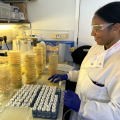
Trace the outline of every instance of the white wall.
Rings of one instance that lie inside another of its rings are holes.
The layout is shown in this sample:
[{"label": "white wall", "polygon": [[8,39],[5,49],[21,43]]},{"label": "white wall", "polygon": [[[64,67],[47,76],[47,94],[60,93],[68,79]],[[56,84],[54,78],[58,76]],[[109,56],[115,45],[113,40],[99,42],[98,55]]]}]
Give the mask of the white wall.
[{"label": "white wall", "polygon": [[28,18],[30,21],[32,25],[32,29],[38,29],[61,30],[74,30],[74,24],[75,8],[75,0],[39,0],[35,1],[31,2],[33,1],[31,1],[27,3],[28,17]]},{"label": "white wall", "polygon": [[[80,11],[80,19],[79,23],[80,21],[79,28],[79,41],[78,46],[87,45],[85,44],[90,45],[92,45],[96,43],[94,40],[94,37],[91,36],[91,25],[92,19],[94,15],[95,11],[104,5],[110,2],[116,1],[114,0],[81,0]],[[79,11],[78,6],[76,9],[76,12]],[[75,43],[77,38],[77,37],[77,35],[74,39]],[[76,34],[78,30],[77,31],[77,27],[75,30],[75,34]],[[79,0],[76,0],[77,3]],[[78,26],[78,23],[74,23],[77,24]],[[119,1],[120,1],[120,0],[117,0]]]}]

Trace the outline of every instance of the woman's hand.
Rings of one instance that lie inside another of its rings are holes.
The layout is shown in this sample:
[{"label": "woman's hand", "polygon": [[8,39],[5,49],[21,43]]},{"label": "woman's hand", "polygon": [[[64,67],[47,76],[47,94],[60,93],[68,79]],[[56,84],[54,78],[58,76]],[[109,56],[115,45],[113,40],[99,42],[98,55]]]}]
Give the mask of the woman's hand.
[{"label": "woman's hand", "polygon": [[63,103],[69,108],[75,111],[76,112],[78,112],[80,107],[81,101],[79,98],[79,96],[74,92],[70,90],[65,90],[63,91],[64,93]]},{"label": "woman's hand", "polygon": [[[52,79],[51,82],[53,82],[53,80],[55,84],[56,83],[62,80],[68,80],[68,75],[67,74],[59,75],[61,74],[56,74],[54,75],[49,78],[48,79],[48,80]],[[59,78],[56,80],[54,79]],[[54,80],[55,80],[56,81],[54,81]]]}]

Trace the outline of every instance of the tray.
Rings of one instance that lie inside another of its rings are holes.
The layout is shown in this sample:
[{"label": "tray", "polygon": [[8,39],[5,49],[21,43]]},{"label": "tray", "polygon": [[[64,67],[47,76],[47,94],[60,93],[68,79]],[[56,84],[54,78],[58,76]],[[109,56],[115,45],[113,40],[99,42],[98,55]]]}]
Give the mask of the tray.
[{"label": "tray", "polygon": [[[44,112],[43,114],[43,112],[39,112],[36,110],[37,111],[32,111],[33,116],[34,118],[38,118],[51,119],[57,119],[58,112],[59,108],[60,99],[61,93],[61,89],[60,88],[56,88],[56,93],[54,94],[58,95],[58,100],[56,110],[55,114],[54,112],[53,114],[51,110],[48,114],[48,112]],[[30,106],[33,107],[33,104]],[[37,100],[37,95],[36,98]],[[35,103],[35,100],[34,101]]]}]

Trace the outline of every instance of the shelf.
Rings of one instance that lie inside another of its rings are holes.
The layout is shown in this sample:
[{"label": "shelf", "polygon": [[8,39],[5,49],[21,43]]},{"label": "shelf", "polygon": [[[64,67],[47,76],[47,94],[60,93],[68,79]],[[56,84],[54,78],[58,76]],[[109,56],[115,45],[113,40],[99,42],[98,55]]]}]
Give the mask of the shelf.
[{"label": "shelf", "polygon": [[[7,25],[12,26],[25,24],[23,25],[27,26],[30,28],[31,28],[31,24],[30,21],[26,20],[15,21],[11,20],[13,21],[7,20],[0,20],[0,26],[3,25],[4,26],[5,25],[9,26]],[[1,30],[1,26],[0,28]],[[29,25],[30,26],[28,26],[28,25]]]},{"label": "shelf", "polygon": [[32,0],[0,0],[0,2],[27,2]]},{"label": "shelf", "polygon": [[33,1],[37,1],[35,0],[0,0],[0,2],[24,2]]},{"label": "shelf", "polygon": [[0,20],[0,23],[19,23],[17,24],[21,23],[19,24],[23,23],[28,24],[26,23],[30,24],[30,22],[26,20],[14,21],[7,20],[7,21],[2,20],[1,22]]}]

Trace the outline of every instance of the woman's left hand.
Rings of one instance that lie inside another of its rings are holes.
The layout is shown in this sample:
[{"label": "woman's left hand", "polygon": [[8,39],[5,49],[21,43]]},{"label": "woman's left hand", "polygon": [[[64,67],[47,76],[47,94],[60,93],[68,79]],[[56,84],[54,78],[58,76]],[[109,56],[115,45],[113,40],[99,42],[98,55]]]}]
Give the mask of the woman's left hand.
[{"label": "woman's left hand", "polygon": [[75,111],[76,112],[78,112],[80,107],[81,101],[78,95],[74,92],[70,90],[65,90],[63,91],[64,93],[63,103],[69,108]]}]

